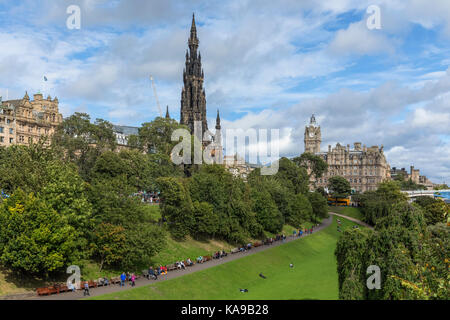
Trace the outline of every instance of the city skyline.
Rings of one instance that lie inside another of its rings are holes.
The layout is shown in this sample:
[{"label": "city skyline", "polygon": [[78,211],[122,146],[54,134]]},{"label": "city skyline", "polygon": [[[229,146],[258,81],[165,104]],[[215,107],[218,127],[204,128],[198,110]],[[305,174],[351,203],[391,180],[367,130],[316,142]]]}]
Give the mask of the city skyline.
[{"label": "city skyline", "polygon": [[361,142],[367,145],[384,145],[390,167],[408,167],[412,164],[436,183],[450,181],[450,103],[450,61],[448,57],[450,28],[444,17],[450,12],[450,4],[440,0],[426,7],[416,2],[380,1],[382,29],[370,31],[366,25],[368,1],[337,1],[332,4],[298,4],[287,1],[280,8],[263,1],[259,10],[249,10],[251,2],[222,4],[218,2],[174,4],[148,3],[137,6],[132,2],[77,1],[81,11],[81,30],[66,29],[67,9],[71,1],[62,1],[55,5],[45,0],[38,6],[29,0],[13,4],[0,4],[2,15],[1,41],[9,50],[0,53],[0,70],[4,76],[0,83],[0,93],[5,101],[7,89],[9,99],[21,98],[26,90],[31,94],[39,90],[45,95],[58,96],[62,113],[65,117],[76,111],[87,112],[94,118],[103,118],[117,124],[137,126],[156,117],[158,113],[148,76],[154,75],[161,105],[169,105],[170,113],[177,121],[180,107],[179,94],[183,83],[181,77],[192,12],[195,12],[204,68],[208,123],[214,125],[217,107],[221,110],[222,128],[280,128],[280,156],[293,156],[303,152],[303,130],[313,112],[323,130],[323,150],[328,144]]}]

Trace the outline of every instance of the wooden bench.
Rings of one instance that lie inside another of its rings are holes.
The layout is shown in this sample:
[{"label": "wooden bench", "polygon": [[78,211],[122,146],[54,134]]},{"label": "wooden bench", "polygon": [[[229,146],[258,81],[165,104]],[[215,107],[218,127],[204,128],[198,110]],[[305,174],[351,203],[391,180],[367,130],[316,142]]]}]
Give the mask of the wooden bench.
[{"label": "wooden bench", "polygon": [[53,286],[57,289],[57,293],[65,292],[69,291],[69,289],[67,285],[65,284],[56,284]]},{"label": "wooden bench", "polygon": [[120,277],[112,277],[110,280],[110,284],[116,284],[121,282]]},{"label": "wooden bench", "polygon": [[172,271],[177,269],[176,264],[170,264],[172,265],[168,265],[166,266],[167,270],[168,271]]},{"label": "wooden bench", "polygon": [[58,288],[54,286],[50,286],[48,287],[49,293],[50,294],[58,294],[59,292]]},{"label": "wooden bench", "polygon": [[264,244],[260,241],[256,241],[253,245],[254,248],[255,246],[255,248],[263,245]]},{"label": "wooden bench", "polygon": [[195,264],[194,261],[191,260],[192,264],[193,265],[188,264],[187,260],[185,260],[184,263],[185,267],[190,267],[194,265]]},{"label": "wooden bench", "polygon": [[36,290],[38,295],[40,296],[45,295],[50,295],[50,291],[48,287],[40,287],[42,288],[37,288],[37,290]]}]

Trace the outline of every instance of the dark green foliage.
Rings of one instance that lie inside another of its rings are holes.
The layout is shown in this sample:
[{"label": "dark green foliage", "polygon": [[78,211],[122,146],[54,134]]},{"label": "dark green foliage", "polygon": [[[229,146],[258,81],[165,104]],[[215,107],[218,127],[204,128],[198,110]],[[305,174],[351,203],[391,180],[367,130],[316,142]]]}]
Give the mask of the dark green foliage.
[{"label": "dark green foliage", "polygon": [[[338,265],[340,299],[443,299],[448,298],[448,231],[443,224],[427,228],[423,210],[419,205],[408,203],[395,184],[387,183],[380,186],[378,190],[369,194],[370,198],[364,200],[367,206],[367,201],[373,201],[382,199],[388,204],[383,207],[385,211],[378,211],[376,217],[375,231],[359,230],[347,230],[339,240],[336,249],[336,254]],[[365,273],[369,265],[376,265],[380,267],[381,273],[381,290],[368,290],[365,285],[368,276]],[[368,208],[373,210],[372,206]]]},{"label": "dark green foliage", "polygon": [[275,202],[272,198],[269,192],[265,191],[260,191],[256,190],[252,190],[253,210],[256,214],[256,218],[259,224],[266,230],[273,233],[276,233],[281,231],[283,224],[283,217],[280,212]]},{"label": "dark green foliage", "polygon": [[195,224],[194,210],[190,195],[185,185],[185,182],[178,178],[164,177],[166,178],[158,178],[156,181],[158,188],[161,193],[161,198],[162,202],[161,206],[161,213],[163,218],[167,220],[171,234],[178,239],[183,239],[193,231]]},{"label": "dark green foliage", "polygon": [[302,194],[296,194],[292,207],[292,216],[287,217],[287,221],[292,225],[296,227],[300,227],[304,222],[310,221],[313,213],[313,210],[311,204],[306,196]]},{"label": "dark green foliage", "polygon": [[392,207],[396,204],[401,202],[406,201],[406,197],[400,190],[399,186],[394,182],[385,182],[380,184],[378,189],[375,191],[369,191],[362,194],[359,197],[361,207],[361,211],[365,218],[364,219],[366,222],[373,225],[376,224],[378,219],[388,216],[392,210]]},{"label": "dark green foliage", "polygon": [[74,162],[77,166],[82,177],[85,181],[90,181],[90,171],[93,167],[98,157],[105,151],[114,151],[117,145],[115,135],[112,128],[112,124],[102,119],[97,119],[94,124],[90,122],[90,116],[84,113],[75,113],[75,114],[63,120],[62,124],[58,127],[52,138],[52,144],[53,148],[63,155],[65,159]]},{"label": "dark green foliage", "polygon": [[336,198],[343,198],[348,197],[351,193],[351,188],[350,184],[346,178],[339,176],[332,176],[328,181],[328,187],[331,192],[331,195]]},{"label": "dark green foliage", "polygon": [[219,226],[219,219],[218,215],[214,211],[214,207],[207,202],[200,202],[196,201],[193,203],[193,207],[195,218],[196,231],[193,235],[197,238],[208,237],[214,237],[218,230]]},{"label": "dark green foliage", "polygon": [[18,188],[11,197],[3,201],[0,205],[0,260],[3,265],[17,271],[34,275],[45,274],[56,271],[60,271],[77,257],[75,230],[67,222],[62,216],[55,211],[44,201],[37,198],[32,194],[27,194]]},{"label": "dark green foliage", "polygon": [[328,207],[327,200],[321,193],[317,192],[312,192],[308,194],[308,199],[311,205],[312,209],[312,221],[316,222],[320,219],[325,218],[328,216]]},{"label": "dark green foliage", "polygon": [[450,211],[450,206],[443,201],[439,199],[435,199],[427,196],[423,196],[416,199],[415,203],[419,205],[423,208],[426,221],[427,225],[432,225],[445,222],[446,218]]},{"label": "dark green foliage", "polygon": [[316,180],[322,177],[323,175],[327,170],[328,166],[326,162],[319,156],[314,155],[314,154],[304,152],[301,156],[292,159],[292,161],[300,167],[302,167],[306,169],[310,168],[311,170],[309,177],[311,180],[311,177],[315,177]]}]

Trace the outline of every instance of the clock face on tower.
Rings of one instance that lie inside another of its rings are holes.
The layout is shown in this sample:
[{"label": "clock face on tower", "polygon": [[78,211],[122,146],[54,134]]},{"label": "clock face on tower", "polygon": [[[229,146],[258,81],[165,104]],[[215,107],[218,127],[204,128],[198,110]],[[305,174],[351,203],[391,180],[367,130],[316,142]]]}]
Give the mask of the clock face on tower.
[{"label": "clock face on tower", "polygon": [[309,132],[309,137],[312,137],[310,138],[314,137],[314,132]]}]

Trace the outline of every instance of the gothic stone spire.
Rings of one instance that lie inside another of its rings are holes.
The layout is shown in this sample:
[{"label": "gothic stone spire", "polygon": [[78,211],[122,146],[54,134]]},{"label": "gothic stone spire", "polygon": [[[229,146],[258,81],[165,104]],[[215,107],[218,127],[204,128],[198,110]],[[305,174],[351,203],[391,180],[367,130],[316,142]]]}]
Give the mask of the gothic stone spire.
[{"label": "gothic stone spire", "polygon": [[204,133],[207,129],[208,131],[206,113],[206,100],[203,85],[204,77],[201,62],[201,56],[197,51],[199,43],[197,36],[197,31],[195,23],[195,17],[193,14],[190,36],[188,42],[189,49],[186,54],[185,70],[183,70],[183,80],[184,84],[181,96],[181,110],[180,123],[186,125],[190,128],[191,133],[193,133],[194,127],[194,121],[200,121],[202,124],[202,129]]}]

